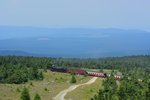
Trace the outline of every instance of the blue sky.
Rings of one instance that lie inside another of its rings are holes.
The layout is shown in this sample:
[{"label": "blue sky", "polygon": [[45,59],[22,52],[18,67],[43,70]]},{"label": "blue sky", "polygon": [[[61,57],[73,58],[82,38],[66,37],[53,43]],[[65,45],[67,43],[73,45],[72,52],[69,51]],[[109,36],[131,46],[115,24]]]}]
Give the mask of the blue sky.
[{"label": "blue sky", "polygon": [[132,29],[149,30],[150,32],[150,0],[0,0],[0,26],[22,26],[43,27],[49,27],[62,28],[66,27],[77,28],[75,27],[82,28],[115,28]]}]

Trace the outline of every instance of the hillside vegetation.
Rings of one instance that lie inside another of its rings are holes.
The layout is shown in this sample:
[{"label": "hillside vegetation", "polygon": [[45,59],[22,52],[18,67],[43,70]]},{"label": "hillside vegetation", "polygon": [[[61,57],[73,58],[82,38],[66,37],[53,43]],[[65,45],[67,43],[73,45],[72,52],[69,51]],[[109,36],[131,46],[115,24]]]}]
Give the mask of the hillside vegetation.
[{"label": "hillside vegetation", "polygon": [[[49,70],[52,65],[64,67],[69,68],[95,69],[99,71],[112,70],[112,72],[110,71],[112,76],[108,78],[102,82],[102,87],[101,86],[101,81],[97,87],[101,87],[101,88],[94,88],[89,87],[89,90],[87,87],[82,89],[83,88],[79,88],[66,96],[66,98],[75,98],[73,94],[80,90],[81,95],[79,94],[78,93],[78,97],[84,98],[84,96],[85,96],[92,100],[124,100],[149,100],[150,98],[150,57],[149,55],[146,55],[142,56],[137,56],[115,57],[108,58],[90,59],[81,59],[53,58],[49,58],[27,57],[18,57],[12,56],[0,57],[0,91],[0,100],[2,97],[2,100],[5,98],[9,99],[12,98],[15,100],[20,98],[20,93],[24,87],[24,86],[28,88],[30,92],[32,99],[37,92],[42,98],[42,100],[46,100],[53,97],[61,91],[67,88],[71,85],[70,81],[72,76],[69,74],[57,73],[53,73]],[[77,82],[76,84],[80,83],[85,82],[91,78],[89,77],[81,76],[77,76],[76,78]],[[122,76],[122,80],[118,81],[115,80],[113,76],[117,74],[121,74]],[[9,97],[8,95],[9,92]]]},{"label": "hillside vegetation", "polygon": [[[34,96],[38,93],[40,95],[41,99],[42,100],[52,100],[52,98],[56,96],[59,92],[71,86],[72,84],[70,82],[72,76],[70,74],[66,74],[62,73],[52,72],[48,70],[46,71],[48,72],[43,72],[44,79],[42,80],[32,80],[31,82],[31,80],[23,84],[0,84],[0,100],[20,100],[21,94],[25,86],[29,91],[29,95],[30,93],[31,100],[33,100]],[[87,82],[90,78],[90,77],[79,76],[75,76],[77,81],[75,84],[79,84]],[[97,92],[96,90],[95,93]]]}]

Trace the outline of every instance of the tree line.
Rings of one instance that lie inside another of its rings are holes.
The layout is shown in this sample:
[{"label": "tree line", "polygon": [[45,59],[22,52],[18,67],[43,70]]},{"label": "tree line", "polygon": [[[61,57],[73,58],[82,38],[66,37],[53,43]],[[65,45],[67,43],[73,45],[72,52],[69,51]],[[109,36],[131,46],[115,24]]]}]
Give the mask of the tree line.
[{"label": "tree line", "polygon": [[30,80],[42,80],[43,78],[43,74],[42,72],[47,69],[51,62],[52,61],[47,58],[42,58],[26,57],[18,57],[12,56],[9,56],[5,57],[0,57],[0,83],[10,83],[10,84],[12,83],[19,84],[27,82]]},{"label": "tree line", "polygon": [[[14,83],[18,84],[26,82],[29,80],[42,80],[43,78],[42,72],[45,71],[50,68],[53,64],[57,66],[66,67],[84,68],[99,69],[110,69],[114,70],[116,69],[122,72],[123,76],[128,76],[132,75],[132,77],[136,77],[140,78],[147,77],[149,72],[150,64],[150,56],[148,55],[143,55],[139,56],[134,56],[118,57],[100,58],[78,59],[80,58],[54,58],[36,57],[30,57],[12,56],[1,56],[0,59],[0,83]],[[148,74],[143,74],[146,73]]]}]

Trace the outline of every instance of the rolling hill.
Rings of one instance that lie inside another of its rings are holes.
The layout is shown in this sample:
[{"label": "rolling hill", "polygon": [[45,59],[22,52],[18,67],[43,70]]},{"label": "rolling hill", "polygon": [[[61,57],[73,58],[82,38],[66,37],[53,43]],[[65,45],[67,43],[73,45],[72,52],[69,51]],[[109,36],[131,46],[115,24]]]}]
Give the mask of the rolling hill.
[{"label": "rolling hill", "polygon": [[[146,54],[150,54],[150,32],[143,31],[139,30],[131,30],[115,29],[109,28],[111,29],[97,29],[75,28],[62,28],[57,29],[53,28],[43,28],[21,27],[7,27],[1,26],[0,29],[0,51],[5,51],[5,54],[7,54],[6,50],[7,51],[9,51],[8,56],[10,51],[15,51],[21,52],[22,53],[17,53],[21,55],[25,53],[25,55],[27,54],[44,56],[57,57],[103,57],[114,56],[135,55]],[[1,56],[3,54],[1,53],[0,53]]]}]

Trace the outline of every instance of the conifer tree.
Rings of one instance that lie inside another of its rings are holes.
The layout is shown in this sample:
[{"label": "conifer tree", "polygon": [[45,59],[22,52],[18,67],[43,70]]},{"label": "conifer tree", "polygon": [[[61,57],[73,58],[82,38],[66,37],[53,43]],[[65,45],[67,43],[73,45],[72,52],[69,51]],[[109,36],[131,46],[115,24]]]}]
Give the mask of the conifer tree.
[{"label": "conifer tree", "polygon": [[70,83],[76,83],[76,79],[74,74],[73,73]]},{"label": "conifer tree", "polygon": [[30,100],[30,97],[28,89],[25,87],[24,88],[21,94],[21,100]]},{"label": "conifer tree", "polygon": [[36,93],[35,98],[34,96],[34,100],[41,100],[41,99],[40,95]]}]

